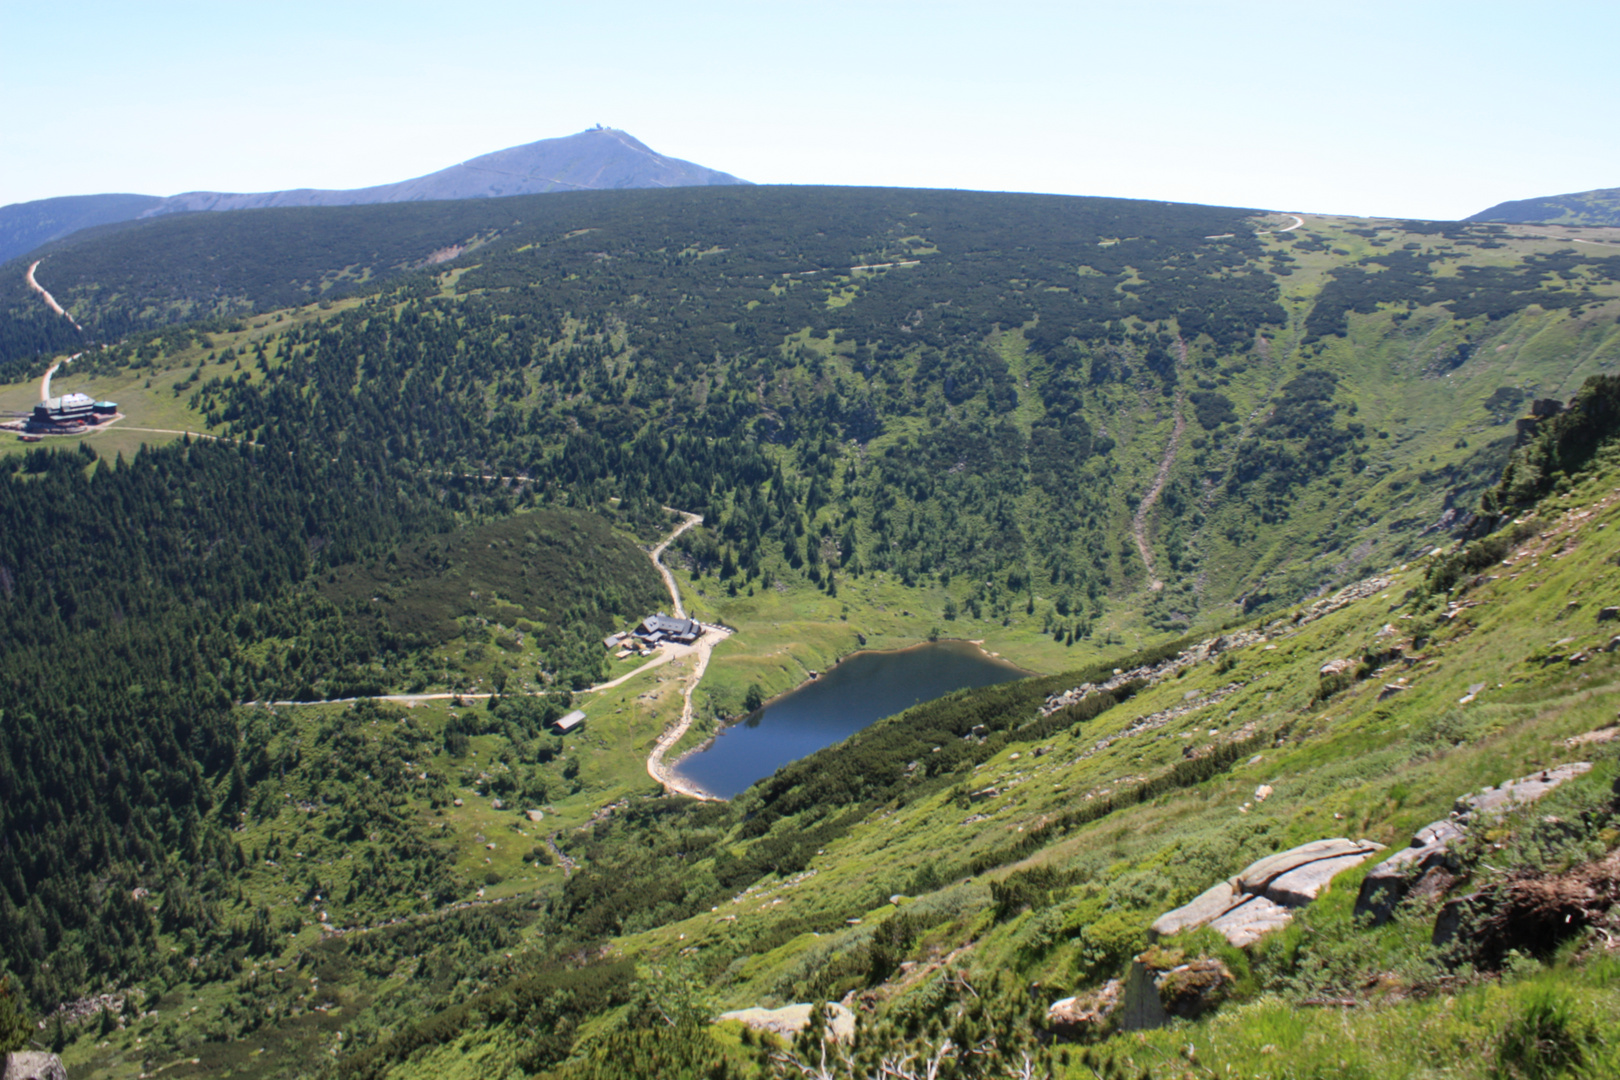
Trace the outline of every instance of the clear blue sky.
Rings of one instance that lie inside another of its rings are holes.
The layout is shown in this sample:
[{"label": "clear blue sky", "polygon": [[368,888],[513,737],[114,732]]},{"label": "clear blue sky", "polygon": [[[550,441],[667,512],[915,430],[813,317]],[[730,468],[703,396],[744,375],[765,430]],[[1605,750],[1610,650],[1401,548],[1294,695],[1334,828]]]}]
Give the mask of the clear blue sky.
[{"label": "clear blue sky", "polygon": [[604,124],[626,130],[657,150],[761,182],[900,185],[1126,196],[1321,212],[1454,218],[1503,200],[1620,185],[1613,45],[1620,37],[1620,4],[1456,2],[1069,2],[917,0],[703,2],[488,0],[464,6],[408,0],[278,0],[274,3],[0,0],[0,86],[8,105],[0,129],[0,204],[66,194],[364,186],[416,176],[491,150]]}]

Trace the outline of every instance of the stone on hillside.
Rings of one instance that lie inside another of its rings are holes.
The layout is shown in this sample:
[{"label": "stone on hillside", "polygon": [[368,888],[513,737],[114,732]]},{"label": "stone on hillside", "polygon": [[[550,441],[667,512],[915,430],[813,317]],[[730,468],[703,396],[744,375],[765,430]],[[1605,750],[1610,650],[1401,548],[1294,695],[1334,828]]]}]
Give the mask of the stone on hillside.
[{"label": "stone on hillside", "polygon": [[1353,841],[1343,838],[1332,838],[1307,843],[1256,861],[1238,875],[1234,882],[1242,892],[1252,894],[1264,892],[1269,884],[1278,877],[1310,862],[1358,854],[1364,857],[1380,849],[1379,845],[1363,841]]},{"label": "stone on hillside", "polygon": [[1286,907],[1300,907],[1313,902],[1335,876],[1358,865],[1371,855],[1371,851],[1354,853],[1333,858],[1317,860],[1278,876],[1267,887],[1265,896]]},{"label": "stone on hillside", "polygon": [[1345,658],[1331,660],[1319,668],[1319,675],[1326,676],[1339,674],[1353,669],[1356,665],[1356,660]]},{"label": "stone on hillside", "polygon": [[1597,615],[1597,621],[1602,622],[1612,621],[1620,619],[1620,607],[1614,606],[1610,606],[1600,610]]},{"label": "stone on hillside", "polygon": [[1107,982],[1101,989],[1056,1001],[1047,1011],[1047,1026],[1054,1036],[1062,1040],[1077,1041],[1092,1038],[1102,1033],[1121,1003],[1122,983],[1116,979]]},{"label": "stone on hillside", "polygon": [[[786,1036],[795,1035],[809,1025],[814,1004],[798,1003],[771,1010],[756,1007],[721,1014],[716,1020],[736,1020],[753,1029]],[[854,1013],[844,1004],[827,1001],[824,1006],[827,1012],[827,1031],[836,1041],[847,1042],[853,1038],[855,1026]]]},{"label": "stone on hillside", "polygon": [[1206,924],[1224,934],[1231,943],[1240,947],[1289,922],[1288,908],[1311,903],[1336,875],[1355,866],[1382,849],[1382,844],[1334,838],[1315,841],[1256,861],[1231,880],[1218,883],[1186,905],[1161,916],[1150,928],[1155,937],[1164,937]]},{"label": "stone on hillside", "polygon": [[1538,800],[1556,787],[1589,771],[1593,766],[1588,762],[1577,762],[1542,771],[1523,778],[1507,781],[1495,788],[1488,787],[1479,793],[1465,796],[1457,800],[1455,811],[1465,816],[1497,815]]},{"label": "stone on hillside", "polygon": [[1467,828],[1475,818],[1491,818],[1537,801],[1560,785],[1592,769],[1589,762],[1575,762],[1513,780],[1458,799],[1452,817],[1436,821],[1417,831],[1408,845],[1371,870],[1363,880],[1354,911],[1357,916],[1371,915],[1373,926],[1387,922],[1403,899],[1412,894],[1420,875],[1426,882],[1424,893],[1437,896],[1437,872],[1449,873],[1455,869],[1449,861],[1450,846],[1467,835]]},{"label": "stone on hillside", "polygon": [[1169,1015],[1186,1020],[1195,1020],[1217,1008],[1236,981],[1231,972],[1222,961],[1212,958],[1201,958],[1176,967],[1159,976],[1155,982],[1161,1004]]},{"label": "stone on hillside", "polygon": [[1219,1005],[1235,982],[1232,972],[1217,958],[1199,957],[1187,962],[1181,950],[1155,947],[1133,959],[1123,987],[1118,991],[1119,1005],[1112,1015],[1120,1030],[1132,1031],[1165,1026],[1174,1018],[1195,1019],[1212,1011]]},{"label": "stone on hillside", "polygon": [[1162,1027],[1171,1021],[1159,998],[1156,982],[1156,970],[1138,956],[1129,968],[1121,994],[1121,1002],[1116,1014],[1119,1026],[1123,1031],[1135,1031]]},{"label": "stone on hillside", "polygon": [[18,1051],[7,1054],[2,1080],[66,1080],[66,1071],[59,1057],[55,1054],[32,1051]]},{"label": "stone on hillside", "polygon": [[1292,920],[1292,912],[1262,895],[1253,895],[1224,913],[1209,924],[1211,928],[1222,934],[1232,945],[1241,948],[1251,944],[1267,933],[1284,927]]},{"label": "stone on hillside", "polygon": [[1241,896],[1230,881],[1221,881],[1187,904],[1162,915],[1150,926],[1151,933],[1157,937],[1167,937],[1188,929],[1199,927],[1218,917],[1240,900]]}]

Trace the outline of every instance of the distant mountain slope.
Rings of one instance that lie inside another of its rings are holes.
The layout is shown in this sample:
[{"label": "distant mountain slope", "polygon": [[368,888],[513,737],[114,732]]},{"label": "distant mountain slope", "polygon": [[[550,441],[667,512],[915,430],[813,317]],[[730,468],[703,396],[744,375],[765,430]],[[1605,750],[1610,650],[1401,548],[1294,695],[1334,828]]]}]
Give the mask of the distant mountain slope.
[{"label": "distant mountain slope", "polygon": [[1538,198],[1503,202],[1463,220],[1475,222],[1530,223],[1581,226],[1620,226],[1620,187]]},{"label": "distant mountain slope", "polygon": [[561,191],[746,184],[735,176],[656,153],[624,131],[598,127],[569,136],[544,140],[487,154],[431,174],[391,184],[348,190],[302,189],[260,193],[191,192],[174,196],[139,215],[146,218],[178,212],[300,206],[328,206],[495,197]]},{"label": "distant mountain slope", "polygon": [[136,194],[101,194],[43,199],[0,207],[0,262],[8,261],[51,241],[88,227],[130,220],[162,203],[162,197]]},{"label": "distant mountain slope", "polygon": [[27,253],[42,245],[88,227],[187,212],[292,207],[331,206],[482,198],[567,191],[749,184],[732,175],[657,153],[624,131],[596,127],[570,136],[542,140],[490,153],[427,175],[394,183],[348,190],[302,189],[254,193],[189,192],[169,197],[137,195],[96,195],[46,199],[0,207],[0,263]]}]

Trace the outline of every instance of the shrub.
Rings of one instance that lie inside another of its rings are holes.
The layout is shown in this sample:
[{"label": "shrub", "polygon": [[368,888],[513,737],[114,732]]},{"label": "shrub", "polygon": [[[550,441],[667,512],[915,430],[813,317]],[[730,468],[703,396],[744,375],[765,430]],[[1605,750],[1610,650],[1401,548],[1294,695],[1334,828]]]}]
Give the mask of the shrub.
[{"label": "shrub", "polygon": [[1542,983],[1528,988],[1520,1013],[1508,1023],[1496,1055],[1495,1074],[1505,1080],[1541,1080],[1581,1071],[1601,1039],[1596,1026],[1582,1011],[1567,989]]}]

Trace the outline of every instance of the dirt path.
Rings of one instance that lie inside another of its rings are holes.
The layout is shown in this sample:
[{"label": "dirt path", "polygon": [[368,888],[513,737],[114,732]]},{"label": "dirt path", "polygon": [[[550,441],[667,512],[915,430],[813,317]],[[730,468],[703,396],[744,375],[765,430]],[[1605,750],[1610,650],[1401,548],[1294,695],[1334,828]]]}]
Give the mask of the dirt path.
[{"label": "dirt path", "polygon": [[40,296],[50,309],[58,315],[68,319],[76,329],[82,333],[83,329],[73,318],[55,299],[50,292],[38,283],[35,277],[35,271],[42,260],[36,260],[26,269],[25,278],[28,286]]},{"label": "dirt path", "polygon": [[704,634],[691,650],[698,660],[683,692],[683,708],[680,720],[664,732],[657,742],[647,761],[647,773],[668,791],[705,801],[720,801],[718,797],[675,775],[664,756],[690,729],[694,716],[692,699],[707,666],[713,647],[731,635],[730,629],[706,625]]},{"label": "dirt path", "polygon": [[[82,351],[58,361],[49,368],[42,379],[40,395],[40,401],[43,403],[49,400],[51,383],[53,377],[59,368],[83,355]],[[49,298],[49,294],[45,293],[46,297]]]},{"label": "dirt path", "polygon": [[671,573],[661,562],[661,556],[671,543],[687,530],[703,521],[702,515],[680,511],[670,507],[663,507],[668,511],[681,514],[684,520],[659,544],[650,553],[651,559],[664,581],[671,598],[674,616],[678,618],[686,618],[678,589]]},{"label": "dirt path", "polygon": [[[1148,574],[1151,591],[1160,591],[1164,583],[1156,577],[1153,557],[1147,538],[1147,530],[1150,516],[1167,482],[1185,426],[1182,396],[1178,393],[1175,400],[1175,422],[1173,430],[1153,483],[1141,501],[1132,522],[1133,537]],[[1185,344],[1181,343],[1182,358],[1185,362]]]}]

